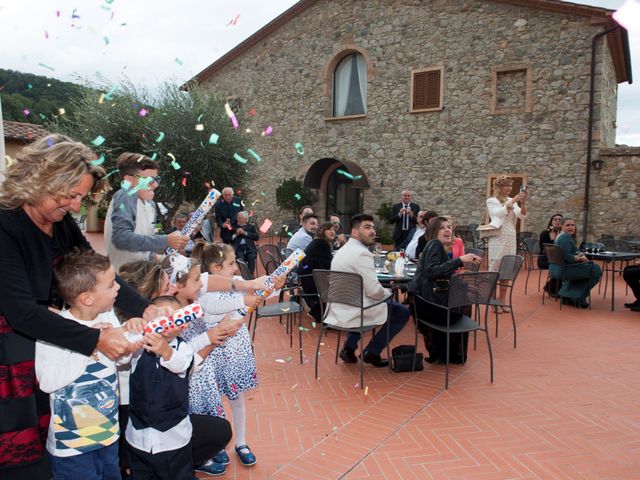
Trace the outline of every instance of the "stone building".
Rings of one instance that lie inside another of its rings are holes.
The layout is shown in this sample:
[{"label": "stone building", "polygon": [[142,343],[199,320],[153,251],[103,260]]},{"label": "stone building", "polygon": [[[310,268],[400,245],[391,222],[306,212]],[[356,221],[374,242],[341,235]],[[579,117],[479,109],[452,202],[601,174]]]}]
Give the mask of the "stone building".
[{"label": "stone building", "polygon": [[[237,101],[243,126],[257,132],[253,146],[264,160],[252,166],[252,192],[266,191],[262,214],[278,220],[284,217],[275,204],[275,188],[286,178],[296,176],[318,192],[317,210],[322,216],[334,210],[346,217],[359,211],[374,212],[382,202],[397,202],[404,187],[413,190],[420,206],[453,215],[458,224],[483,223],[490,179],[497,174],[509,172],[533,187],[525,230],[539,231],[556,210],[583,219],[585,184],[590,175],[589,230],[591,236],[608,231],[613,207],[627,201],[636,205],[640,179],[637,151],[615,149],[617,83],[632,81],[627,31],[619,27],[595,41],[592,158],[587,162],[592,42],[594,36],[616,26],[611,10],[551,0],[302,0],[197,75],[193,80]],[[615,220],[638,228],[636,209],[616,209]],[[273,135],[262,137],[258,133],[271,124]],[[295,150],[295,143],[304,145],[304,156]],[[255,107],[256,116],[244,114]]]}]

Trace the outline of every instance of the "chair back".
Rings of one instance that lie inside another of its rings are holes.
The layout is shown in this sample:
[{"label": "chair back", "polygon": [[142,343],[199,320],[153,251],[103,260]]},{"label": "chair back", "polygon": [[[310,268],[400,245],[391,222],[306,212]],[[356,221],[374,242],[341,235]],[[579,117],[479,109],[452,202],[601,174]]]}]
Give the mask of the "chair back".
[{"label": "chair back", "polygon": [[502,259],[499,268],[499,281],[510,280],[508,281],[515,280],[522,265],[524,260],[522,256],[518,255],[506,255],[502,257]]},{"label": "chair back", "polygon": [[465,229],[461,230],[457,228],[455,233],[462,239],[465,245],[465,246],[470,245],[474,245],[475,240],[475,236],[473,232],[468,230],[464,227]]},{"label": "chair back", "polygon": [[280,257],[277,246],[272,244],[266,244],[258,248],[258,255],[265,271],[268,274],[270,274],[277,269],[281,262]]},{"label": "chair back", "polygon": [[531,237],[530,238],[526,238],[523,240],[524,250],[530,255],[535,255],[540,253],[539,250],[539,243],[538,239]]},{"label": "chair back", "polygon": [[250,271],[248,265],[244,262],[240,260],[236,260],[237,265],[243,279],[246,280],[252,280],[254,279],[253,275]]},{"label": "chair back", "polygon": [[286,248],[286,247],[280,250],[281,258],[280,257],[282,263],[283,262],[292,254],[294,250],[290,248]]},{"label": "chair back", "polygon": [[362,276],[356,273],[335,271],[319,269],[313,270],[313,277],[321,302],[326,303],[337,303],[351,306],[362,309],[363,307],[363,287]]},{"label": "chair back", "polygon": [[482,305],[488,305],[495,289],[498,278],[498,272],[462,272],[452,276],[449,285],[449,289],[448,308],[452,308],[477,304]]},{"label": "chair back", "polygon": [[480,268],[480,263],[468,263],[468,264],[464,266],[464,270],[468,272],[478,272]]},{"label": "chair back", "polygon": [[624,240],[612,239],[603,239],[602,242],[606,251],[619,252],[627,252],[630,250],[630,246],[628,242]]},{"label": "chair back", "polygon": [[549,262],[563,267],[565,266],[564,255],[561,248],[559,246],[552,244],[544,244],[545,252]]},{"label": "chair back", "polygon": [[485,251],[484,249],[474,248],[466,248],[464,252],[473,254],[482,258],[484,257]]}]

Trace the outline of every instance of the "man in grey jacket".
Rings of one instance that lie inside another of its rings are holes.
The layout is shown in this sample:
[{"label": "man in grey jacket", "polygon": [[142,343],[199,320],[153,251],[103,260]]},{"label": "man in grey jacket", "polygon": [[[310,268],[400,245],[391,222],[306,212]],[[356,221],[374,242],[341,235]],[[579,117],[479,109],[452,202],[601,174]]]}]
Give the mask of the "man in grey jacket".
[{"label": "man in grey jacket", "polygon": [[117,164],[124,186],[115,193],[109,206],[105,220],[104,239],[106,252],[116,272],[124,264],[133,261],[155,259],[156,254],[170,247],[179,250],[184,248],[190,238],[177,231],[165,236],[155,234],[156,211],[153,199],[155,190],[160,182],[157,163],[145,155],[125,152],[118,157]]}]

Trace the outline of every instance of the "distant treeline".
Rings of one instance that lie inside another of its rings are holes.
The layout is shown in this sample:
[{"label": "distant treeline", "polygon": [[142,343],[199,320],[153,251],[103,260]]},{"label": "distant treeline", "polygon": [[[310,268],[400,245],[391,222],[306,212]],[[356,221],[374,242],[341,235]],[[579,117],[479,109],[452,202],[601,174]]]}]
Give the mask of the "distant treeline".
[{"label": "distant treeline", "polygon": [[50,121],[56,116],[74,114],[70,99],[79,97],[85,87],[70,82],[66,82],[42,76],[10,70],[0,69],[0,97],[2,104],[2,116],[4,120],[9,120],[29,123],[40,124]]}]

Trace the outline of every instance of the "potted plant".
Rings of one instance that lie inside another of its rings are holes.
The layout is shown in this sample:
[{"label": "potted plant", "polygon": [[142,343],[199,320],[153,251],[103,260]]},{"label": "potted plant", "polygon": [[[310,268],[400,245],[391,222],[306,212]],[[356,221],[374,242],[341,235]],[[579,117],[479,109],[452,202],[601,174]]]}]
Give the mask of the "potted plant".
[{"label": "potted plant", "polygon": [[382,244],[383,250],[392,250],[394,249],[391,226],[389,225],[388,220],[391,214],[392,208],[392,204],[389,202],[382,202],[375,211],[375,213],[379,220],[378,224],[376,225],[377,241]]}]

